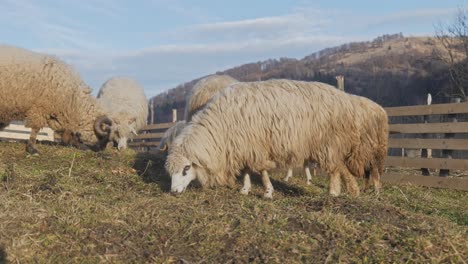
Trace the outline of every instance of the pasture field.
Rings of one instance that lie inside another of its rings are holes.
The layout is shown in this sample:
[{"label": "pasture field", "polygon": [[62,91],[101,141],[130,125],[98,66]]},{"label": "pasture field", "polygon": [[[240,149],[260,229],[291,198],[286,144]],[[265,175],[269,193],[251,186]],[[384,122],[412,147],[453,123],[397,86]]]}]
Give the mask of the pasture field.
[{"label": "pasture field", "polygon": [[234,188],[219,188],[203,190],[195,186],[181,195],[175,196],[167,192],[170,181],[164,170],[164,158],[156,154],[139,153],[129,150],[121,153],[111,150],[99,153],[87,152],[60,146],[39,145],[40,156],[27,156],[24,144],[0,142],[0,263],[130,263],[344,263],[465,263],[468,258],[468,192],[407,186],[394,186],[384,185],[382,194],[365,193],[356,199],[345,195],[335,198],[327,196],[327,178],[322,176],[314,177],[312,186],[305,186],[305,176],[295,175],[289,184],[282,181],[283,173],[273,173],[273,184],[276,190],[272,201],[261,198],[262,190],[259,180],[255,181],[252,195],[243,196],[238,193],[242,181]]}]

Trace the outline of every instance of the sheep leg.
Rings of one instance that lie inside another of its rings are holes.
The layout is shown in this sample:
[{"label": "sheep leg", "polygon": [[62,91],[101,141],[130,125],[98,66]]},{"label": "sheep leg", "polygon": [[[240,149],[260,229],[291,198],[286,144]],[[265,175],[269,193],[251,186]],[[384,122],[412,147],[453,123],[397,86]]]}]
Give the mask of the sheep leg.
[{"label": "sheep leg", "polygon": [[311,185],[312,177],[309,166],[309,163],[306,161],[304,164],[304,168],[307,180],[306,184],[309,185]]},{"label": "sheep leg", "polygon": [[243,182],[243,187],[240,192],[240,193],[244,195],[248,195],[251,189],[251,183],[250,176],[247,172],[246,174],[245,172]]},{"label": "sheep leg", "polygon": [[309,167],[307,167],[309,166],[305,167],[305,172],[307,180],[306,183],[307,185],[311,185],[312,177]]},{"label": "sheep leg", "polygon": [[330,177],[329,190],[329,194],[332,196],[339,196],[341,192],[341,186],[340,173],[336,171],[329,173]]},{"label": "sheep leg", "polygon": [[36,141],[37,135],[40,129],[38,128],[32,128],[31,131],[30,137],[27,143],[26,147],[26,151],[31,154],[38,154],[38,150],[36,148]]},{"label": "sheep leg", "polygon": [[288,168],[287,175],[284,179],[284,181],[288,182],[288,181],[292,176],[293,172],[292,168]]},{"label": "sheep leg", "polygon": [[273,194],[274,189],[269,178],[268,172],[265,170],[263,170],[262,173],[262,178],[261,178],[265,189],[264,198],[273,199],[272,192]]},{"label": "sheep leg", "polygon": [[379,194],[381,189],[381,185],[380,176],[379,170],[375,167],[373,167],[371,171],[370,178],[370,179],[372,182],[373,183],[376,194]]},{"label": "sheep leg", "polygon": [[357,182],[356,177],[346,168],[344,168],[341,174],[346,185],[346,187],[348,192],[351,196],[355,197],[359,196],[360,191]]},{"label": "sheep leg", "polygon": [[367,191],[370,187],[370,172],[369,170],[365,170],[364,179],[364,186],[363,191]]},{"label": "sheep leg", "polygon": [[0,130],[2,130],[10,124],[5,122],[0,122]]}]

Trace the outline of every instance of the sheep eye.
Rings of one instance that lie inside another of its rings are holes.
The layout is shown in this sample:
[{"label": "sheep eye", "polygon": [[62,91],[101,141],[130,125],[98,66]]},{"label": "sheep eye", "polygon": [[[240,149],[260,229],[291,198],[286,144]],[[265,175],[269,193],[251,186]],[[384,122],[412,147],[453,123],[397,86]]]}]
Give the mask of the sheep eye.
[{"label": "sheep eye", "polygon": [[184,167],[182,174],[184,176],[186,176],[187,172],[190,168],[190,165],[188,165]]}]

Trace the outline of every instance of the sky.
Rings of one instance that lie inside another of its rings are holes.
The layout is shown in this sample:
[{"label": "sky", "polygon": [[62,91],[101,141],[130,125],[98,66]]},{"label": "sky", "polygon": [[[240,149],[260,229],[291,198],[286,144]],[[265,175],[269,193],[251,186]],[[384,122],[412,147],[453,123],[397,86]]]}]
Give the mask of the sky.
[{"label": "sky", "polygon": [[302,0],[156,0],[141,0],[137,1],[123,0],[0,0],[0,43],[16,46],[57,56],[73,66],[93,89],[95,94],[106,80],[115,76],[124,76],[136,79],[144,88],[148,98],[185,82],[242,64],[280,57],[302,58],[319,50],[353,41],[367,41],[383,34],[392,34],[401,32],[406,36],[420,36],[433,35],[437,24],[450,22],[458,8],[468,8],[468,0],[394,0],[390,1],[358,0],[351,1],[325,0],[308,1]]}]

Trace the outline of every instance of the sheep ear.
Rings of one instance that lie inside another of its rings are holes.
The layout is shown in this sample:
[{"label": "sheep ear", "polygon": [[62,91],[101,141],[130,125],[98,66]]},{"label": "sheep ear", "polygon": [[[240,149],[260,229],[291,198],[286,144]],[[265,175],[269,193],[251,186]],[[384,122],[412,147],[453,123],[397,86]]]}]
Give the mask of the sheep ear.
[{"label": "sheep ear", "polygon": [[200,163],[197,161],[193,161],[192,164],[193,165],[197,167],[202,167]]}]

